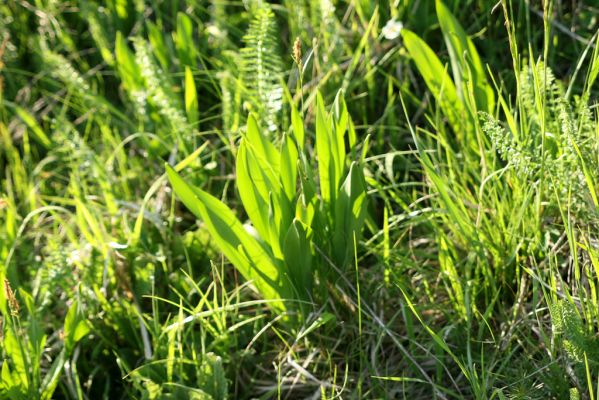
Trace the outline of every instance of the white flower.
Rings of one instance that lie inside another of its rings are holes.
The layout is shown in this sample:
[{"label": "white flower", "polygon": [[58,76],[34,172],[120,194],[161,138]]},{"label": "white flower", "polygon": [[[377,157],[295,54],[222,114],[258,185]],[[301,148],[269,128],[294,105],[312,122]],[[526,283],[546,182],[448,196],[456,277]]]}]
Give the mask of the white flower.
[{"label": "white flower", "polygon": [[248,233],[255,238],[258,239],[260,238],[259,234],[257,231],[251,223],[245,223],[243,226],[247,233]]},{"label": "white flower", "polygon": [[227,33],[219,28],[217,25],[213,24],[208,24],[205,29],[205,30],[209,35],[214,37],[218,39],[222,39],[222,38],[226,37]]},{"label": "white flower", "polygon": [[381,32],[384,37],[389,40],[393,40],[397,38],[400,34],[402,29],[403,29],[403,23],[394,19],[390,19],[383,28]]}]

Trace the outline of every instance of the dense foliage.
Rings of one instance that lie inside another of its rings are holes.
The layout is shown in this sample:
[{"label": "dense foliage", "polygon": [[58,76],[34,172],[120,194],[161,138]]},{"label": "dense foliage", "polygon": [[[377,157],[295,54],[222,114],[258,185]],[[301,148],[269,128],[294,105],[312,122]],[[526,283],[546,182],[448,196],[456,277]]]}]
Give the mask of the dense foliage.
[{"label": "dense foliage", "polygon": [[11,0],[0,3],[0,300],[1,341],[0,399],[138,399],[403,398],[424,399],[599,398],[599,236],[599,118],[597,110],[599,63],[598,6],[592,0],[402,0],[392,1],[334,0],[228,1],[216,0]]}]

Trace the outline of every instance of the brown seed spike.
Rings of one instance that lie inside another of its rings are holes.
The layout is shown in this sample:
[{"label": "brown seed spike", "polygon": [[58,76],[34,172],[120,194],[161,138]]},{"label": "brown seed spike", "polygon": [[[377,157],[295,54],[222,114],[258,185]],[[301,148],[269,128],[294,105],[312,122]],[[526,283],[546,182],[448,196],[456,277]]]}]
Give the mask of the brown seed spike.
[{"label": "brown seed spike", "polygon": [[302,54],[301,41],[299,37],[298,36],[295,40],[293,47],[293,51],[292,56],[294,60],[298,66],[301,65]]},{"label": "brown seed spike", "polygon": [[20,307],[19,306],[18,302],[14,293],[10,285],[10,282],[6,279],[5,278],[4,283],[5,294],[9,304],[10,311],[12,316],[18,316]]}]

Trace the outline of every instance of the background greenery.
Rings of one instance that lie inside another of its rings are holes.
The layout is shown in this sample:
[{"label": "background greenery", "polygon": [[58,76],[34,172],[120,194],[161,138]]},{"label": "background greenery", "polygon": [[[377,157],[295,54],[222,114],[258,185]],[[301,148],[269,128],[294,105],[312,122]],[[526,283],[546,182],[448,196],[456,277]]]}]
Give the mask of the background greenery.
[{"label": "background greenery", "polygon": [[[599,159],[597,109],[599,61],[597,33],[599,8],[594,1],[456,0],[437,1],[291,0],[276,1],[10,0],[0,4],[0,277],[5,283],[0,295],[2,322],[0,397],[12,399],[56,398],[233,399],[256,398],[477,398],[599,398],[597,192]],[[252,268],[281,275],[286,283],[261,282]],[[258,232],[253,237],[241,225],[251,222]],[[257,259],[252,249],[262,249],[268,257]]]}]

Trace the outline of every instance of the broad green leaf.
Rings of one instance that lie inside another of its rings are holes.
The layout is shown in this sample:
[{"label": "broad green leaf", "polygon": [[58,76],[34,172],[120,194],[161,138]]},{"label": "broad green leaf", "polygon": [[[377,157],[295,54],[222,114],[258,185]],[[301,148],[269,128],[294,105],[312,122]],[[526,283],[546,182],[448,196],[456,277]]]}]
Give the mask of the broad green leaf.
[{"label": "broad green leaf", "polygon": [[126,42],[126,40],[123,36],[120,31],[116,34],[115,52],[116,54],[117,68],[123,84],[127,90],[132,91],[139,90],[143,84],[143,79],[141,76],[141,72],[137,64],[133,55]]},{"label": "broad green leaf", "polygon": [[27,385],[26,376],[20,375],[14,371],[11,372],[8,361],[2,363],[1,377],[2,385],[9,399],[21,399],[25,400],[27,397]]},{"label": "broad green leaf", "polygon": [[177,13],[177,28],[175,40],[176,47],[180,62],[186,66],[194,66],[195,62],[196,52],[193,37],[193,24],[189,16],[182,12]]},{"label": "broad green leaf", "polygon": [[[281,250],[282,236],[286,230],[292,218],[291,200],[286,197],[284,184],[290,184],[282,179],[281,162],[284,158],[271,142],[260,132],[255,117],[249,115],[246,134],[240,145],[237,166],[239,170],[238,188],[246,210],[262,239],[269,243],[275,258],[282,258]],[[287,157],[297,157],[297,150],[295,154],[287,155]]]},{"label": "broad green leaf", "polygon": [[[130,246],[135,247],[139,241],[142,231],[143,223],[145,215],[145,209],[150,199],[163,184],[166,178],[166,174],[164,174],[154,182],[144,197],[135,223],[133,233],[130,237]],[[177,172],[181,171],[195,161],[208,145],[210,142],[206,142],[174,167]]]},{"label": "broad green leaf", "polygon": [[354,241],[354,234],[359,237],[366,213],[366,186],[362,168],[358,163],[353,162],[350,167],[348,174],[343,184],[339,189],[335,206],[335,210],[334,221],[335,225],[333,243],[333,249],[336,261],[341,264],[345,264],[353,253]]},{"label": "broad green leaf", "polygon": [[269,193],[268,210],[269,231],[267,240],[270,245],[274,257],[279,260],[283,260],[282,245],[284,237],[283,236],[287,228],[283,223],[284,215],[283,216],[284,209],[281,200],[286,200],[280,198],[271,192]]},{"label": "broad green leaf", "polygon": [[4,336],[2,344],[5,352],[12,362],[14,368],[11,374],[13,381],[16,377],[26,388],[28,385],[27,375],[28,367],[25,353],[26,349],[22,343],[19,343],[19,339],[15,336],[14,329],[9,328],[4,331]]},{"label": "broad green leaf", "polygon": [[[250,154],[246,144],[247,140],[242,139],[238,149],[236,162],[237,184],[239,194],[245,210],[254,227],[262,239],[269,239],[268,197],[268,189],[264,183],[260,167],[257,172],[251,168],[250,163],[256,163],[255,158]],[[252,175],[253,171],[258,175]]]},{"label": "broad green leaf", "polygon": [[14,384],[9,367],[8,362],[3,362],[2,367],[1,373],[1,377],[2,385],[5,391],[9,391]]},{"label": "broad green leaf", "polygon": [[348,118],[348,136],[349,146],[351,150],[353,150],[356,142],[357,141],[357,137],[354,124],[351,118]]},{"label": "broad green leaf", "polygon": [[192,127],[197,127],[199,116],[198,104],[197,91],[193,75],[190,68],[187,65],[185,68],[185,108],[189,123]]},{"label": "broad green leaf", "polygon": [[283,251],[290,275],[300,299],[308,300],[312,289],[312,281],[313,277],[312,266],[312,256],[309,242],[307,237],[307,233],[302,223],[298,220],[294,220],[287,232],[284,242]]},{"label": "broad green leaf", "polygon": [[404,28],[401,33],[406,49],[415,63],[417,68],[424,79],[429,89],[439,104],[443,112],[456,132],[460,132],[461,126],[460,117],[463,112],[463,108],[458,99],[456,88],[445,68],[439,59],[430,47],[421,39],[416,34]]},{"label": "broad green leaf", "polygon": [[263,199],[267,200],[271,192],[279,193],[282,189],[279,173],[279,169],[274,169],[267,166],[265,159],[261,157],[254,151],[257,147],[250,145],[250,139],[246,137],[242,141],[244,148],[245,146],[247,163],[245,167],[247,168],[250,180],[255,188],[261,195]]},{"label": "broad green leaf", "polygon": [[[20,288],[19,291],[20,297],[28,315],[27,337],[24,358],[25,356],[28,366],[28,372],[30,376],[39,377],[40,375],[42,357],[47,339],[42,325],[36,314],[37,310],[37,307],[32,295]],[[16,339],[20,341],[24,338],[19,331],[20,338]]]},{"label": "broad green leaf", "polygon": [[239,173],[238,187],[244,206],[261,237],[270,244],[276,257],[280,257],[280,240],[276,238],[280,235],[279,228],[282,215],[290,214],[290,211],[284,210],[284,214],[279,213],[276,219],[271,218],[271,196],[274,195],[278,210],[282,207],[288,208],[287,202],[283,202],[284,191],[280,168],[281,156],[272,143],[261,134],[254,118],[249,117],[247,132],[241,142],[237,161],[238,175]]},{"label": "broad green leaf", "polygon": [[[466,85],[462,86],[467,80],[471,80],[473,92],[478,110],[493,113],[495,105],[494,93],[493,89],[488,83],[484,68],[477,51],[472,41],[466,34],[460,24],[441,0],[436,0],[436,7],[438,19],[445,39],[446,45],[449,51],[455,83],[460,90],[464,90]],[[467,95],[462,94],[463,100],[467,99]]]},{"label": "broad green leaf", "polygon": [[246,134],[248,147],[249,145],[260,164],[260,168],[264,169],[266,173],[272,174],[277,172],[279,167],[280,156],[274,145],[262,134],[256,120],[256,119],[251,113],[248,117]]},{"label": "broad green leaf", "polygon": [[281,148],[280,174],[283,188],[288,200],[291,201],[295,198],[297,187],[297,163],[299,159],[298,151],[292,139],[285,133],[283,136]]},{"label": "broad green leaf", "polygon": [[[306,226],[311,228],[313,219],[317,209],[317,204],[318,200],[316,196],[316,185],[310,174],[303,173],[300,167],[299,172],[300,179],[299,180],[300,189],[298,199],[296,206],[295,216]],[[310,228],[308,228],[309,232]]]},{"label": "broad green leaf", "polygon": [[295,208],[295,199],[289,200],[283,191],[276,193],[274,191],[269,194],[268,215],[270,230],[269,243],[274,255],[277,259],[284,260],[282,250],[283,245],[286,233],[294,217]]},{"label": "broad green leaf", "polygon": [[65,349],[68,355],[73,350],[76,343],[78,342],[90,332],[90,328],[85,319],[79,313],[77,300],[70,307],[65,318],[64,327],[64,339]]},{"label": "broad green leaf", "polygon": [[317,92],[316,128],[316,149],[318,160],[318,166],[320,181],[320,190],[323,201],[326,203],[332,202],[334,199],[333,189],[335,180],[335,150],[333,147],[333,133],[331,129],[324,106],[324,102],[321,94]]},{"label": "broad green leaf", "polygon": [[[223,253],[247,280],[251,280],[261,295],[266,299],[272,300],[291,299],[293,292],[288,278],[258,241],[248,233],[230,209],[216,198],[198,188],[188,185],[170,166],[166,165],[168,178],[175,192],[188,209],[204,222],[214,241]],[[279,311],[285,310],[286,306],[283,301],[275,301],[269,304]]]}]

